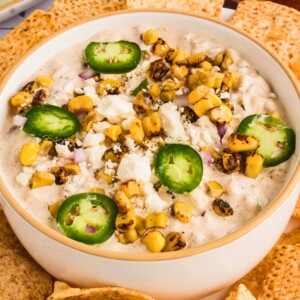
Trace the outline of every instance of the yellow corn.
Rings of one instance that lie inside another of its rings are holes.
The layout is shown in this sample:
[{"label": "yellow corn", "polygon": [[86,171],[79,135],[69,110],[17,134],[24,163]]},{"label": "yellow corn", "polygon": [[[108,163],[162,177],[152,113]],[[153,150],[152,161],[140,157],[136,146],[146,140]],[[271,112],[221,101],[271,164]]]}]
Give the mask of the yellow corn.
[{"label": "yellow corn", "polygon": [[99,95],[103,95],[105,91],[109,93],[110,94],[118,94],[120,89],[122,85],[122,81],[113,79],[112,78],[108,78],[106,79],[105,79],[100,83],[98,91]]},{"label": "yellow corn", "polygon": [[114,179],[115,178],[111,175],[106,174],[103,169],[99,171],[95,174],[95,178],[98,180],[101,179],[108,184],[109,184],[113,183]]},{"label": "yellow corn", "polygon": [[202,99],[196,103],[193,108],[197,116],[200,117],[204,115],[206,113],[211,109],[215,107],[214,106],[213,104],[210,100],[204,99]]},{"label": "yellow corn", "polygon": [[222,157],[222,165],[225,171],[225,173],[232,173],[240,171],[241,167],[241,157],[239,154],[235,153],[224,153]]},{"label": "yellow corn", "polygon": [[158,84],[157,83],[153,83],[149,90],[149,91],[152,97],[153,96],[155,98],[159,97],[161,90]]},{"label": "yellow corn", "polygon": [[186,247],[186,242],[183,236],[183,235],[178,232],[171,232],[166,236],[165,240],[166,242],[165,246],[162,251],[165,252],[176,251],[182,249]]},{"label": "yellow corn", "polygon": [[160,94],[160,99],[164,102],[170,102],[174,100],[175,98],[175,92],[173,91],[162,91]]},{"label": "yellow corn", "polygon": [[116,201],[119,211],[119,213],[127,213],[131,208],[132,210],[132,205],[129,199],[125,194],[123,191],[118,191],[115,197]]},{"label": "yellow corn", "polygon": [[29,185],[30,188],[33,189],[54,184],[55,180],[55,175],[51,173],[47,172],[35,172],[30,180]]},{"label": "yellow corn", "polygon": [[162,131],[162,123],[160,118],[157,112],[154,112],[150,114],[142,120],[143,127],[146,135],[149,137],[160,135]]},{"label": "yellow corn", "polygon": [[125,214],[119,213],[116,218],[115,224],[118,231],[121,232],[125,232],[134,229],[136,225],[136,218],[133,208],[126,213]]},{"label": "yellow corn", "polygon": [[228,147],[230,151],[235,152],[240,152],[251,151],[255,150],[258,146],[259,145],[257,140],[255,138],[245,135],[238,133],[233,133],[229,136],[228,141]]},{"label": "yellow corn", "polygon": [[161,212],[159,213],[152,213],[148,215],[147,216],[145,219],[145,225],[147,229],[155,227],[164,228],[166,228],[168,223],[168,218],[166,214]]},{"label": "yellow corn", "polygon": [[213,88],[215,84],[215,79],[214,74],[208,71],[206,71],[202,69],[196,69],[196,73],[198,77],[198,81],[200,85],[205,85],[209,87],[209,88]]},{"label": "yellow corn", "polygon": [[116,125],[109,127],[104,130],[104,134],[110,138],[111,138],[111,140],[115,142],[117,141],[119,137],[122,132],[122,129],[120,125]]},{"label": "yellow corn", "polygon": [[235,83],[236,84],[238,80],[238,73],[235,71],[231,70],[227,70],[222,74],[224,74],[223,81],[224,84],[229,88],[234,87]]},{"label": "yellow corn", "polygon": [[129,198],[131,198],[137,196],[144,196],[144,192],[140,185],[134,180],[128,180],[130,181],[123,182],[120,186],[120,190],[125,193],[125,195]]},{"label": "yellow corn", "polygon": [[133,102],[133,109],[134,109],[136,113],[140,114],[144,114],[150,110],[150,108],[142,99],[138,99]]},{"label": "yellow corn", "polygon": [[51,78],[47,76],[40,76],[36,78],[36,80],[37,84],[43,87],[47,88],[51,86],[54,82],[55,81]]},{"label": "yellow corn", "polygon": [[26,107],[24,106],[29,106],[32,102],[34,97],[30,93],[24,92],[20,91],[22,92],[19,92],[14,96],[11,98],[11,102],[12,106],[16,106],[15,107],[19,106]]},{"label": "yellow corn", "polygon": [[199,79],[197,74],[196,73],[192,73],[194,74],[189,75],[187,82],[187,87],[191,90],[193,90],[197,88],[198,85],[199,87]]},{"label": "yellow corn", "polygon": [[226,51],[225,55],[222,62],[221,67],[224,69],[228,69],[230,65],[232,65],[234,61],[234,59],[230,52]]},{"label": "yellow corn", "polygon": [[53,143],[52,141],[44,140],[39,144],[39,152],[38,154],[42,156],[46,156],[50,153],[49,152],[53,147]]},{"label": "yellow corn", "polygon": [[201,85],[196,88],[196,89],[189,93],[188,98],[189,103],[194,104],[203,98],[208,94],[210,90],[209,87],[208,87],[204,85]]},{"label": "yellow corn", "polygon": [[171,91],[178,90],[182,85],[182,81],[176,80],[169,79],[165,80],[162,84],[162,90],[167,91]]},{"label": "yellow corn", "polygon": [[97,115],[94,111],[90,111],[85,117],[82,123],[82,130],[87,131],[85,132],[89,132],[92,128],[94,123],[95,123]]},{"label": "yellow corn", "polygon": [[37,161],[40,148],[39,144],[33,142],[29,142],[25,144],[24,144],[21,149],[19,153],[19,159],[21,164],[25,166],[31,166]]},{"label": "yellow corn", "polygon": [[172,206],[172,214],[180,221],[184,223],[188,223],[191,221],[192,215],[192,209],[190,205],[186,203],[179,201],[175,201]]},{"label": "yellow corn", "polygon": [[180,65],[175,64],[173,66],[172,64],[171,71],[172,77],[176,78],[181,80],[182,79],[188,75],[189,71],[189,69],[184,65],[178,66]]},{"label": "yellow corn", "polygon": [[64,166],[64,168],[66,172],[67,175],[76,175],[80,173],[80,168],[78,164],[74,163],[66,163]]},{"label": "yellow corn", "polygon": [[145,219],[137,215],[136,216],[136,224],[135,229],[137,232],[139,236],[143,236],[146,231]]},{"label": "yellow corn", "polygon": [[216,107],[220,106],[222,104],[222,100],[214,93],[210,91],[205,95],[205,97],[204,98],[212,102],[213,106]]},{"label": "yellow corn", "polygon": [[211,147],[207,146],[203,146],[201,149],[201,151],[206,151],[210,152],[211,155],[214,160],[216,160],[220,158],[220,155]]},{"label": "yellow corn", "polygon": [[214,59],[213,64],[216,66],[221,66],[222,63],[227,52],[227,50],[223,50],[219,53],[218,53]]},{"label": "yellow corn", "polygon": [[61,200],[53,204],[49,205],[48,204],[48,209],[50,213],[53,218],[56,218],[58,211],[60,207],[64,201],[64,200],[65,199]]},{"label": "yellow corn", "polygon": [[211,71],[211,70],[213,67],[211,63],[207,61],[204,61],[200,63],[200,68],[201,68],[206,71]]},{"label": "yellow corn", "polygon": [[212,204],[212,207],[215,213],[220,216],[225,217],[233,215],[234,211],[230,205],[229,204],[229,203],[221,199],[215,199]]},{"label": "yellow corn", "polygon": [[264,161],[263,156],[258,153],[254,153],[254,152],[248,154],[245,161],[245,166],[244,175],[248,176],[246,177],[256,178],[262,170]]},{"label": "yellow corn", "polygon": [[116,152],[115,154],[112,148],[106,150],[104,154],[102,159],[105,161],[111,160],[111,161],[116,163],[120,163],[121,160],[127,152],[128,149],[124,147],[121,147],[121,152]]},{"label": "yellow corn", "polygon": [[161,252],[161,251],[164,247],[166,242],[164,237],[160,231],[156,230],[149,230],[144,236],[141,241],[146,247],[150,252],[155,253]]},{"label": "yellow corn", "polygon": [[121,244],[126,244],[133,243],[138,239],[138,235],[135,229],[134,229],[127,231],[123,233],[119,234],[116,235],[118,240],[118,242],[123,243]]},{"label": "yellow corn", "polygon": [[186,64],[187,62],[187,58],[188,58],[187,54],[185,50],[181,51],[176,55],[176,56],[173,61],[174,64],[179,64],[177,65]]},{"label": "yellow corn", "polygon": [[216,198],[220,198],[222,195],[224,191],[222,185],[216,181],[210,181],[206,183],[206,184],[208,191],[208,195],[211,197]]},{"label": "yellow corn", "polygon": [[213,72],[212,74],[214,78],[214,83],[213,88],[218,89],[219,87],[220,89],[223,81],[224,75],[225,74],[218,72]]},{"label": "yellow corn", "polygon": [[159,36],[157,31],[156,30],[152,30],[150,29],[143,33],[142,38],[143,42],[147,45],[149,45],[153,44],[157,42]]},{"label": "yellow corn", "polygon": [[209,117],[211,121],[212,122],[216,124],[229,124],[232,120],[232,112],[230,108],[226,105],[221,105],[221,106],[213,108],[209,113]]},{"label": "yellow corn", "polygon": [[169,45],[163,40],[164,39],[159,38],[158,39],[154,45],[153,47],[153,51],[155,55],[162,57],[166,55],[170,49]]},{"label": "yellow corn", "polygon": [[169,63],[173,63],[173,62],[176,57],[180,52],[178,49],[170,49],[166,55],[165,60]]},{"label": "yellow corn", "polygon": [[141,144],[143,142],[145,135],[145,133],[143,127],[142,121],[140,119],[136,119],[132,121],[130,127],[130,133],[131,137],[137,144]]},{"label": "yellow corn", "polygon": [[68,108],[71,112],[75,113],[82,112],[90,112],[93,108],[93,101],[91,97],[87,96],[80,96],[76,97],[69,101]]},{"label": "yellow corn", "polygon": [[200,64],[206,57],[207,56],[203,53],[193,53],[195,54],[191,54],[187,59],[188,65],[193,66],[198,66],[198,64]]},{"label": "yellow corn", "polygon": [[92,188],[88,191],[91,193],[95,193],[104,194],[105,196],[105,192],[103,188]]}]

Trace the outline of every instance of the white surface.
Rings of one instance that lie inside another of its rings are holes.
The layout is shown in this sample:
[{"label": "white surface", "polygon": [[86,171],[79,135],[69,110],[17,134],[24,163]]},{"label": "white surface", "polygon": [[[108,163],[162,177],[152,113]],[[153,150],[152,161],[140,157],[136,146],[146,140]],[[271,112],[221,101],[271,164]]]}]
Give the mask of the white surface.
[{"label": "white surface", "polygon": [[[168,299],[196,299],[203,295],[230,284],[242,276],[259,262],[271,248],[287,224],[299,193],[299,186],[273,215],[249,233],[231,243],[204,253],[176,260],[152,261],[148,262],[119,260],[113,260],[79,251],[51,239],[41,232],[34,228],[17,214],[5,201],[4,210],[15,232],[25,247],[30,253],[46,270],[57,278],[82,286],[113,285],[122,286],[132,289],[137,289],[151,295],[158,300]],[[99,19],[71,29],[40,47],[34,54],[27,58],[14,74],[10,78],[0,96],[0,103],[4,103],[0,113],[2,121],[7,114],[8,106],[4,105],[12,94],[16,93],[19,87],[26,83],[26,78],[23,74],[28,74],[28,70],[35,71],[49,58],[63,49],[68,48],[107,27],[125,27],[141,23],[146,24],[155,22],[156,26],[172,26],[175,30],[179,29],[202,32],[237,50],[243,56],[254,64],[256,68],[271,84],[280,98],[286,99],[284,104],[288,111],[291,125],[296,129],[296,135],[300,137],[300,125],[298,121],[300,113],[299,99],[295,89],[277,62],[258,46],[241,35],[225,27],[221,27],[215,23],[197,18],[167,13],[132,13]],[[298,138],[296,151],[297,155],[293,157],[292,166],[297,166],[300,143]],[[12,191],[11,183],[5,181],[7,188]],[[53,232],[53,236],[62,236]],[[250,247],[257,244],[260,247]],[[292,169],[287,176],[291,176]],[[3,171],[1,175],[4,178]]]}]

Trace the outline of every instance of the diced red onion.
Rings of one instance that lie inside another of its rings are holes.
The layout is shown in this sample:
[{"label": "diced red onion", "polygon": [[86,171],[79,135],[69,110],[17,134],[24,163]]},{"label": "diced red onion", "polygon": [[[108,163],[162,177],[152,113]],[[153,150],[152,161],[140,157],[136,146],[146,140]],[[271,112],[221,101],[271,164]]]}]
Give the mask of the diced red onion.
[{"label": "diced red onion", "polygon": [[7,131],[7,133],[5,134],[10,135],[19,127],[13,126]]},{"label": "diced red onion", "polygon": [[19,115],[16,115],[13,119],[13,125],[16,126],[23,127],[27,121],[27,118]]},{"label": "diced red onion", "polygon": [[98,230],[96,228],[92,226],[86,225],[85,230],[86,233],[94,233]]},{"label": "diced red onion", "polygon": [[74,161],[77,163],[85,162],[86,160],[86,158],[83,148],[78,148],[80,149],[74,149]]},{"label": "diced red onion", "polygon": [[217,129],[219,137],[220,137],[220,142],[222,145],[222,140],[226,133],[228,129],[228,126],[225,124],[219,124],[218,126],[217,124]]},{"label": "diced red onion", "polygon": [[183,93],[185,94],[180,95],[176,95],[176,97],[174,101],[174,103],[178,106],[185,106],[189,104],[188,101],[187,94]]},{"label": "diced red onion", "polygon": [[79,77],[85,80],[89,79],[95,76],[97,73],[93,70],[89,68],[85,70],[79,74]]},{"label": "diced red onion", "polygon": [[213,159],[210,152],[208,151],[201,151],[201,156],[205,164],[208,165],[212,164],[214,160]]}]

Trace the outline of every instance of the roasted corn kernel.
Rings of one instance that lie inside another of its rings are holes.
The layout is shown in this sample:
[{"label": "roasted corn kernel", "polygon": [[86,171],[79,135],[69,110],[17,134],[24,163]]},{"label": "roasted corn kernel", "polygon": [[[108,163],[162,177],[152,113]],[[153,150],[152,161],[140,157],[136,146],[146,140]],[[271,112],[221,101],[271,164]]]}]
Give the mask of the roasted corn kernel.
[{"label": "roasted corn kernel", "polygon": [[208,195],[211,197],[216,198],[220,198],[222,195],[224,191],[222,185],[216,181],[210,181],[206,183]]},{"label": "roasted corn kernel", "polygon": [[210,109],[209,116],[210,120],[215,124],[221,124],[219,125],[228,124],[232,121],[232,112],[230,108],[228,106],[224,105],[220,105],[219,107],[216,107],[211,110]]},{"label": "roasted corn kernel", "polygon": [[26,92],[21,92],[23,91],[19,92],[14,96],[11,98],[11,102],[12,106],[19,107],[17,106],[25,107],[30,105],[33,101],[33,95]]},{"label": "roasted corn kernel", "polygon": [[106,161],[111,160],[111,161],[116,163],[120,163],[121,160],[128,151],[128,148],[126,146],[122,145],[121,146],[120,145],[121,149],[120,151],[114,151],[113,148],[110,148],[106,150],[102,158],[102,159]]},{"label": "roasted corn kernel", "polygon": [[120,190],[124,192],[127,197],[130,198],[138,196],[144,196],[144,192],[142,188],[139,183],[138,183],[134,180],[128,180],[130,181],[123,182],[120,186]]},{"label": "roasted corn kernel", "polygon": [[168,63],[172,64],[174,60],[176,57],[180,52],[179,50],[175,49],[174,50],[173,48],[169,50],[165,57],[165,59]]},{"label": "roasted corn kernel", "polygon": [[64,166],[64,168],[66,172],[67,175],[76,175],[80,173],[80,168],[78,164],[74,163],[66,163]]},{"label": "roasted corn kernel", "polygon": [[183,235],[178,232],[170,232],[165,238],[166,243],[165,246],[162,251],[164,252],[177,251],[186,247],[186,242],[183,236]]},{"label": "roasted corn kernel", "polygon": [[166,80],[162,83],[162,90],[167,91],[171,91],[178,90],[181,86],[182,88],[182,81],[178,80],[177,80],[168,79]]},{"label": "roasted corn kernel", "polygon": [[126,213],[124,214],[120,213],[117,215],[115,224],[118,231],[121,232],[125,232],[134,229],[136,225],[136,218],[133,208]]},{"label": "roasted corn kernel", "polygon": [[39,147],[39,152],[38,154],[42,156],[47,156],[52,148],[53,148],[53,142],[48,140],[42,140],[44,141],[40,142]]},{"label": "roasted corn kernel", "polygon": [[160,94],[160,99],[164,102],[172,102],[175,98],[175,92],[173,91],[162,91]]},{"label": "roasted corn kernel", "polygon": [[87,132],[89,132],[92,128],[94,123],[95,123],[97,116],[97,115],[94,111],[90,111],[84,118],[83,122],[82,123],[82,129]]},{"label": "roasted corn kernel", "polygon": [[229,88],[234,87],[235,85],[238,81],[238,73],[236,71],[232,70],[227,70],[222,74],[224,74],[223,81],[224,84]]},{"label": "roasted corn kernel", "polygon": [[88,191],[91,193],[97,193],[105,195],[105,192],[103,188],[92,188]]},{"label": "roasted corn kernel", "polygon": [[78,96],[69,101],[68,107],[69,111],[74,112],[72,113],[85,112],[90,112],[93,108],[93,101],[91,97],[87,96]]},{"label": "roasted corn kernel", "polygon": [[220,88],[221,88],[222,82],[223,84],[224,74],[220,72],[213,72],[212,75],[214,78],[214,83],[213,88],[217,89]]},{"label": "roasted corn kernel", "polygon": [[106,78],[108,79],[105,79],[100,83],[98,91],[99,95],[103,95],[105,93],[111,95],[115,95],[120,93],[121,92],[121,88],[123,84],[122,81],[110,78]]},{"label": "roasted corn kernel", "polygon": [[236,153],[224,153],[222,157],[222,164],[225,171],[225,173],[232,173],[240,171],[241,167],[241,160],[242,160],[240,155]]},{"label": "roasted corn kernel", "polygon": [[234,63],[234,59],[232,55],[229,51],[226,51],[225,55],[224,56],[223,60],[221,64],[222,69],[228,69],[230,65],[232,65]]},{"label": "roasted corn kernel", "polygon": [[154,61],[149,64],[148,71],[147,70],[148,75],[152,80],[157,81],[162,80],[166,75],[169,72],[170,68],[163,59],[159,59],[155,61]]},{"label": "roasted corn kernel", "polygon": [[132,210],[132,205],[129,199],[125,194],[123,191],[118,191],[115,196],[117,207],[118,205],[119,213],[123,214],[128,212],[131,208]]},{"label": "roasted corn kernel", "polygon": [[43,89],[39,89],[34,95],[33,101],[32,104],[35,105],[40,105],[44,104],[45,101],[49,98],[50,94],[48,90]]},{"label": "roasted corn kernel", "polygon": [[201,151],[206,151],[210,152],[211,155],[214,160],[220,159],[220,155],[211,147],[207,146],[203,146],[201,149]]},{"label": "roasted corn kernel", "polygon": [[150,114],[142,120],[143,127],[146,135],[149,137],[160,135],[162,132],[162,122],[157,112],[154,112]]},{"label": "roasted corn kernel", "polygon": [[220,106],[222,104],[222,100],[214,93],[211,91],[209,91],[205,96],[204,98],[212,102],[213,106],[216,107]]},{"label": "roasted corn kernel", "polygon": [[194,111],[193,109],[188,106],[184,106],[183,109],[183,111],[181,111],[181,115],[185,117],[186,120],[192,123],[196,122],[199,118],[198,117]]},{"label": "roasted corn kernel", "polygon": [[51,173],[54,174],[55,178],[55,181],[56,185],[61,185],[67,182],[68,181],[68,177],[67,177],[65,169],[62,167],[56,166],[51,169]]},{"label": "roasted corn kernel", "polygon": [[195,73],[194,73],[190,75],[189,74],[187,82],[187,86],[191,91],[195,89],[199,86],[199,79],[197,74]]},{"label": "roasted corn kernel", "polygon": [[116,235],[119,243],[125,244],[134,243],[138,238],[139,237],[135,229],[134,229],[127,231],[123,233],[120,233]]},{"label": "roasted corn kernel", "polygon": [[168,223],[168,218],[166,214],[161,212],[157,213],[152,213],[146,216],[145,221],[146,230],[147,229],[156,227],[161,228],[166,228]]},{"label": "roasted corn kernel", "polygon": [[215,199],[212,204],[212,207],[215,213],[220,216],[225,217],[233,215],[234,211],[229,204],[229,203],[221,199]]},{"label": "roasted corn kernel", "polygon": [[206,71],[211,71],[213,67],[212,64],[208,61],[206,60],[200,63],[200,68]]},{"label": "roasted corn kernel", "polygon": [[183,64],[187,64],[187,58],[188,58],[187,54],[185,50],[181,50],[183,51],[179,51],[179,52],[176,56],[173,61],[174,64],[182,65]]},{"label": "roasted corn kernel", "polygon": [[180,65],[175,64],[171,66],[171,74],[173,78],[176,78],[181,80],[182,79],[188,75],[189,71],[189,69],[184,65],[178,66]]},{"label": "roasted corn kernel", "polygon": [[247,155],[245,161],[245,166],[244,175],[248,176],[246,177],[256,178],[262,170],[264,161],[263,156],[258,153],[252,152]]},{"label": "roasted corn kernel", "polygon": [[153,83],[149,90],[149,94],[150,93],[152,97],[156,98],[159,97],[161,90],[158,84],[157,83]]},{"label": "roasted corn kernel", "polygon": [[32,142],[28,142],[23,145],[19,153],[19,159],[21,164],[25,166],[31,166],[37,161],[40,148],[39,144]]},{"label": "roasted corn kernel", "polygon": [[145,234],[141,241],[146,247],[150,252],[155,253],[161,252],[161,250],[165,247],[165,243],[166,243],[165,239],[161,232],[157,230],[150,230]]},{"label": "roasted corn kernel", "polygon": [[31,81],[29,82],[24,86],[23,87],[21,90],[21,91],[26,92],[30,94],[34,94],[36,89],[38,88],[38,84],[34,81]]},{"label": "roasted corn kernel", "polygon": [[201,52],[202,53],[196,53],[192,54],[187,58],[187,62],[189,66],[197,66],[202,62],[205,60],[206,56],[205,54]]},{"label": "roasted corn kernel", "polygon": [[110,138],[113,142],[116,142],[121,134],[122,133],[122,129],[120,125],[116,125],[109,127],[104,130],[104,134]]},{"label": "roasted corn kernel", "polygon": [[95,177],[97,180],[101,179],[108,184],[109,184],[113,183],[114,179],[115,178],[111,175],[105,173],[103,169],[102,169],[98,171],[97,172],[96,170]]},{"label": "roasted corn kernel", "polygon": [[36,79],[37,84],[43,87],[47,88],[51,86],[54,82],[55,81],[51,78],[47,76],[38,76]]},{"label": "roasted corn kernel", "polygon": [[135,229],[137,232],[139,236],[143,236],[147,229],[146,230],[145,219],[137,215],[136,216],[136,224]]},{"label": "roasted corn kernel", "polygon": [[150,108],[143,100],[139,99],[138,99],[133,102],[133,109],[134,109],[136,113],[140,114],[144,114],[150,110]]},{"label": "roasted corn kernel", "polygon": [[214,73],[207,71],[206,71],[202,69],[196,69],[196,73],[198,77],[198,81],[199,85],[205,85],[209,87],[209,88],[213,88],[215,84],[215,78]]},{"label": "roasted corn kernel", "polygon": [[163,57],[167,54],[170,49],[169,45],[162,39],[160,38],[159,37],[153,46],[153,53],[158,56]]},{"label": "roasted corn kernel", "polygon": [[64,201],[64,200],[65,199],[61,200],[53,204],[49,205],[48,206],[48,210],[53,218],[56,218],[58,211]]},{"label": "roasted corn kernel", "polygon": [[232,133],[228,138],[228,147],[230,151],[235,152],[241,152],[252,151],[256,149],[259,145],[258,141],[253,137],[252,137],[242,134],[235,132],[237,133]]},{"label": "roasted corn kernel", "polygon": [[150,30],[145,31],[142,36],[142,38],[143,42],[147,45],[149,45],[153,44],[157,42],[159,36],[157,31],[155,30],[150,29]]},{"label": "roasted corn kernel", "polygon": [[145,135],[145,133],[142,122],[140,119],[136,119],[132,121],[130,127],[130,135],[133,140],[138,144],[140,144],[143,142]]},{"label": "roasted corn kernel", "polygon": [[32,189],[39,188],[39,187],[48,186],[54,184],[55,180],[55,178],[54,174],[47,172],[35,172],[31,178],[29,183],[29,187]]},{"label": "roasted corn kernel", "polygon": [[208,87],[204,85],[201,85],[196,88],[196,89],[189,93],[188,98],[189,103],[194,104],[203,98],[208,94],[210,90],[209,87]]},{"label": "roasted corn kernel", "polygon": [[210,100],[204,99],[202,99],[196,103],[193,107],[194,111],[197,115],[199,117],[203,116],[206,113],[211,109],[215,107],[214,106],[213,104]]},{"label": "roasted corn kernel", "polygon": [[192,215],[192,209],[190,205],[184,202],[180,201],[175,201],[172,206],[171,209],[173,215],[180,221],[184,223],[188,223],[191,221]]}]

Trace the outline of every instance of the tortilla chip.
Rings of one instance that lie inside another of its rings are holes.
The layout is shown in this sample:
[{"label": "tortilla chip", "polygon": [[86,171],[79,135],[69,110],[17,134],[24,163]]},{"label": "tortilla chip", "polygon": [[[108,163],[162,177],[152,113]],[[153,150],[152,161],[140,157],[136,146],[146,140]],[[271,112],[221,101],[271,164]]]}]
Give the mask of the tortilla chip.
[{"label": "tortilla chip", "polygon": [[300,299],[300,244],[296,245],[285,245],[277,246],[272,266],[263,283],[263,295],[258,298],[262,300],[267,299]]},{"label": "tortilla chip", "polygon": [[14,63],[28,50],[33,46],[56,30],[56,27],[52,20],[51,16],[49,14],[39,10],[32,12],[31,15],[0,41],[0,79],[2,78],[7,70],[11,68]]},{"label": "tortilla chip", "polygon": [[230,21],[230,23],[259,39],[263,44],[268,46],[275,51],[280,58],[288,65],[293,62],[297,53],[300,48],[300,12],[292,8],[267,1],[244,0],[240,3],[233,17]]},{"label": "tortilla chip", "polygon": [[106,11],[110,11],[121,10],[126,8],[126,0],[79,0],[75,1],[65,0],[55,0],[49,11],[52,15],[59,29],[61,29],[83,19],[99,15]]},{"label": "tortilla chip", "polygon": [[184,1],[176,0],[155,0],[157,1],[149,0],[127,0],[127,7],[130,9],[147,8],[168,9],[177,10],[181,10],[191,12],[202,15],[204,15],[216,18],[220,18],[221,10],[224,4],[224,0],[188,0]]},{"label": "tortilla chip", "polygon": [[143,294],[133,291],[122,288],[115,287],[111,287],[95,288],[88,289],[72,288],[65,283],[61,282],[55,282],[53,294],[48,297],[48,300],[108,300],[154,300],[153,298]]},{"label": "tortilla chip", "polygon": [[9,225],[3,212],[1,210],[0,215],[0,229],[1,233],[0,246],[0,299],[11,300],[29,300],[27,299],[41,300],[45,299],[53,290],[53,278],[37,264],[30,256],[20,243]]},{"label": "tortilla chip", "polygon": [[256,300],[256,299],[247,288],[244,284],[240,284],[237,289],[237,290],[231,292],[230,295],[224,300]]},{"label": "tortilla chip", "polygon": [[[295,57],[290,63],[289,66],[296,76],[299,81],[300,81],[300,52],[298,52],[298,53]],[[300,200],[298,200],[298,204],[300,201]],[[300,216],[298,217],[299,219],[300,217]]]}]

